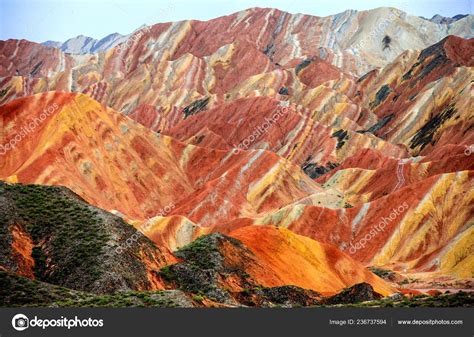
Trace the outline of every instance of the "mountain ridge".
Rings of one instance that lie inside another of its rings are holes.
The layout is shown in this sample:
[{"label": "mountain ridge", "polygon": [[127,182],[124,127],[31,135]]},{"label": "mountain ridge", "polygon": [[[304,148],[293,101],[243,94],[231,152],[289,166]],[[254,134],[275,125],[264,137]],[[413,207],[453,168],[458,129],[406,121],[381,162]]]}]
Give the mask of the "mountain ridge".
[{"label": "mountain ridge", "polygon": [[[131,303],[162,305],[164,301],[198,307],[351,305],[366,300],[369,306],[391,305],[394,296],[407,304],[410,294],[473,290],[474,168],[472,158],[474,138],[471,97],[474,62],[473,16],[441,25],[388,7],[360,12],[349,10],[334,16],[320,17],[288,13],[275,9],[255,8],[206,21],[192,20],[156,24],[138,31],[129,40],[100,53],[73,54],[24,40],[0,41],[0,171],[1,225],[3,241],[0,268],[44,283],[25,283],[26,290],[54,286],[46,303],[56,302],[58,292],[81,291],[88,294],[68,294],[69,302],[108,305]],[[70,42],[71,48],[91,47],[95,42],[81,36],[81,43]],[[23,283],[19,278],[1,275],[10,288]],[[469,304],[469,296],[453,296],[453,302]],[[120,251],[119,256],[104,254],[104,246]],[[438,303],[430,298],[412,304]],[[97,261],[105,261],[108,270],[98,267]]]}]

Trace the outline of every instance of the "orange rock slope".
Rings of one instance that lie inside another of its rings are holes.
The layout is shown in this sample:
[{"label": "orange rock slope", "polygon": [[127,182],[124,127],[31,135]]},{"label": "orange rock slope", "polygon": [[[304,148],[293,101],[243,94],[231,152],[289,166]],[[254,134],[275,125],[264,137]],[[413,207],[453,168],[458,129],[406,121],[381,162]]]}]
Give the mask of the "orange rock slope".
[{"label": "orange rock slope", "polygon": [[336,293],[349,286],[363,282],[371,284],[376,292],[385,295],[393,293],[394,289],[381,279],[370,272],[357,262],[331,245],[320,243],[303,236],[297,235],[289,230],[276,228],[272,226],[248,226],[232,231],[229,235],[241,241],[252,251],[263,266],[261,270],[247,270],[249,274],[261,284],[269,287],[287,285],[296,285],[306,289],[311,289],[326,295]]},{"label": "orange rock slope", "polygon": [[[116,210],[132,219],[144,219],[152,216],[183,212],[206,225],[220,219],[230,219],[237,216],[248,215],[252,216],[322,192],[322,188],[291,163],[268,151],[261,150],[243,151],[237,155],[232,151],[216,150],[182,143],[172,138],[154,133],[117,112],[103,106],[85,95],[50,92],[14,101],[2,107],[2,143],[14,145],[11,149],[7,146],[1,162],[0,177],[4,180],[12,182],[65,185],[90,202],[108,210]],[[17,127],[25,130],[22,137],[17,137]],[[43,115],[43,111],[52,111]]]}]

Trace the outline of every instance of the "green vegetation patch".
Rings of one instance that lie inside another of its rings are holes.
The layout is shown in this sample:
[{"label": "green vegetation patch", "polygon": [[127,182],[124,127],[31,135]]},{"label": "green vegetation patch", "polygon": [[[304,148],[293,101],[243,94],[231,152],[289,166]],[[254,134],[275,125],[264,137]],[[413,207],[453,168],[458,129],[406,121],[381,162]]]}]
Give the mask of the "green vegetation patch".
[{"label": "green vegetation patch", "polygon": [[[0,194],[12,202],[13,207],[2,220],[2,232],[11,224],[22,224],[32,239],[35,246],[32,252],[32,256],[35,261],[35,276],[39,280],[55,284],[65,284],[75,289],[85,289],[100,277],[102,270],[99,261],[109,236],[103,229],[97,210],[85,203],[80,202],[70,196],[61,187],[16,184],[10,185],[1,183],[0,188]],[[75,284],[80,280],[81,284]]]},{"label": "green vegetation patch", "polygon": [[30,279],[10,273],[4,271],[0,271],[0,307],[20,307],[24,306],[33,307],[192,307],[192,301],[183,293],[179,291],[149,291],[141,292],[135,291],[121,292],[111,295],[100,295],[77,291],[62,287],[53,285]]}]

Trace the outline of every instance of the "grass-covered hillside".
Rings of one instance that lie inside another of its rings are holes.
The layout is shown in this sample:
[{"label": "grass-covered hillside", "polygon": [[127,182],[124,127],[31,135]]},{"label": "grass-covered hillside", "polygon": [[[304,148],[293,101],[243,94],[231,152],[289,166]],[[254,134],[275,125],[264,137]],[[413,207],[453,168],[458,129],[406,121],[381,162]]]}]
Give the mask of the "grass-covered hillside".
[{"label": "grass-covered hillside", "polygon": [[120,290],[144,290],[153,288],[146,265],[158,268],[166,263],[167,252],[162,253],[152,242],[142,235],[134,235],[137,240],[128,245],[123,244],[138,231],[115,215],[90,205],[68,189],[61,187],[0,183],[0,235],[2,239],[0,245],[0,265],[3,269],[33,278],[37,280],[72,289],[100,293],[113,293]]}]

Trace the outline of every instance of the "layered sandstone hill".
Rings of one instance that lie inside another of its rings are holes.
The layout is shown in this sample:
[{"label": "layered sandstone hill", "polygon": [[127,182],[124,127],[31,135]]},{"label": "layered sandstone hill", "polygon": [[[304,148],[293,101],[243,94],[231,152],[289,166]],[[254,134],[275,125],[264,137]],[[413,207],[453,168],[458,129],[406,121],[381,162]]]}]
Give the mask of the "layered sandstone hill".
[{"label": "layered sandstone hill", "polygon": [[[65,54],[56,49],[22,40],[10,40],[0,43],[0,76],[4,78],[0,90],[6,90],[5,96],[12,98],[36,93],[46,90],[63,90],[87,92],[98,101],[127,114],[148,106],[170,113],[174,112],[174,107],[185,108],[198,99],[211,98],[211,102],[224,100],[227,92],[255,76],[271,72],[281,81],[291,81],[292,74],[285,70],[296,67],[296,72],[311,59],[322,59],[330,65],[319,67],[326,70],[331,65],[341,68],[344,72],[359,76],[376,67],[385,66],[407,49],[421,50],[437,42],[449,34],[467,38],[472,37],[472,26],[473,16],[467,16],[451,24],[436,23],[409,15],[393,8],[381,8],[368,11],[347,11],[334,16],[322,17],[288,13],[273,9],[255,8],[205,22],[192,20],[172,23],[162,23],[136,31],[127,42],[106,51],[95,54],[77,55]],[[315,84],[307,75],[302,75],[304,84]]]},{"label": "layered sandstone hill", "polygon": [[[193,305],[189,297],[205,294],[210,300],[225,305],[240,305],[248,289],[275,289],[289,285],[296,286],[285,290],[291,294],[305,294],[304,298],[316,304],[325,296],[334,294],[353,284],[365,283],[378,294],[387,295],[395,292],[391,286],[335,247],[297,235],[288,230],[273,227],[251,226],[231,233],[233,238],[217,234],[202,237],[173,254],[165,248],[157,246],[118,217],[90,205],[66,188],[60,187],[0,183],[0,195],[1,205],[0,230],[4,240],[0,252],[0,280],[3,290],[9,290],[0,303],[18,305],[46,301],[76,301],[94,304],[93,294],[113,294],[126,291],[157,291],[171,286],[186,292],[173,294],[169,291],[149,294],[152,298],[145,302],[163,305],[166,298],[176,305],[187,301],[187,306]],[[18,297],[18,292],[29,293],[32,288],[50,288],[41,295],[35,294],[30,298]],[[134,297],[135,293],[126,293],[124,301]],[[262,245],[257,238],[263,237],[266,242]],[[40,282],[27,281],[23,277]],[[108,298],[113,301],[120,299]]]},{"label": "layered sandstone hill", "polygon": [[[263,150],[243,151],[237,154],[230,150],[218,150],[182,143],[170,137],[154,133],[119,113],[101,105],[86,95],[51,92],[17,100],[2,106],[2,144],[8,144],[1,161],[0,176],[5,181],[67,186],[88,201],[105,209],[116,210],[132,219],[143,219],[160,214],[160,209],[185,209],[210,222],[219,214],[226,219],[241,215],[255,215],[262,211],[275,209],[304,198],[309,199],[322,193],[323,189],[295,165],[271,152]],[[334,192],[326,204],[339,204],[341,197]],[[23,137],[18,138],[17,127],[24,129]]]},{"label": "layered sandstone hill", "polygon": [[[322,293],[332,294],[357,283],[367,283],[383,296],[395,290],[362,267],[370,265],[395,270],[404,275],[415,273],[472,282],[474,275],[474,160],[474,122],[472,105],[473,53],[472,15],[448,23],[434,23],[390,8],[363,12],[347,11],[336,16],[321,18],[266,9],[252,9],[213,20],[157,24],[143,31],[130,45],[120,45],[97,54],[72,55],[24,40],[0,40],[0,180],[12,183],[66,186],[87,203],[118,215],[95,229],[120,238],[128,225],[131,234],[142,232],[140,244],[152,250],[132,263],[100,254],[96,258],[123,265],[125,275],[129,268],[143,271],[144,278],[107,285],[111,289],[146,289],[177,288],[191,294],[204,292],[210,301],[203,305],[233,305],[264,303],[275,294],[307,304],[320,302]],[[27,213],[4,218],[8,248],[18,260],[8,260],[8,271],[33,278],[32,246],[51,254],[47,238],[59,236],[54,226],[44,233],[28,223],[42,211],[27,203],[35,201],[19,192],[19,205],[9,200],[7,211],[19,209]],[[83,291],[95,291],[92,280],[76,278],[89,286],[80,289],[69,279],[60,280],[46,267],[41,280]],[[216,265],[202,266],[194,253],[202,249]],[[9,185],[4,186],[8,198],[16,200]],[[50,212],[43,225],[56,225]],[[70,196],[65,191],[45,189],[49,193]]]},{"label": "layered sandstone hill", "polygon": [[[17,141],[14,132],[4,133],[3,142],[15,146],[3,155],[2,179],[12,182],[51,184],[68,186],[88,201],[108,210],[117,210],[129,219],[159,245],[173,250],[190,242],[197,236],[214,231],[229,233],[236,228],[251,224],[283,226],[303,235],[335,245],[365,263],[385,265],[394,263],[398,268],[442,271],[466,277],[471,274],[469,252],[471,244],[472,194],[464,192],[472,189],[471,161],[461,152],[458,164],[465,170],[457,172],[445,165],[447,173],[440,174],[440,165],[431,162],[408,164],[409,171],[396,160],[387,158],[388,164],[384,164],[383,155],[371,168],[370,152],[349,158],[343,167],[320,178],[322,185],[315,182],[299,167],[269,151],[259,150],[217,150],[179,142],[169,137],[156,134],[118,113],[106,108],[84,95],[49,93],[15,101],[3,106],[3,130],[12,130],[18,121],[36,121],[30,111],[38,111],[38,119],[47,107],[57,107],[36,127]],[[364,239],[374,226],[388,216],[388,221],[372,240]],[[390,172],[393,177],[377,187],[377,176]],[[362,240],[364,247],[350,250]],[[146,222],[139,220],[150,216],[156,216]],[[401,208],[398,214],[392,214],[394,209]],[[407,181],[396,181],[396,177],[402,177]]]},{"label": "layered sandstone hill", "polygon": [[228,236],[220,234],[213,234],[200,237],[189,245],[183,247],[174,254],[182,260],[160,270],[160,275],[169,287],[177,287],[186,292],[200,293],[215,301],[228,304],[235,304],[242,292],[249,292],[258,287],[272,288],[291,285],[312,291],[315,298],[320,300],[322,296],[338,292],[351,285],[363,282],[370,284],[377,293],[384,295],[392,294],[394,290],[384,281],[370,272],[357,262],[334,247],[297,235],[287,229],[278,229],[272,226],[248,226],[235,231]]}]

